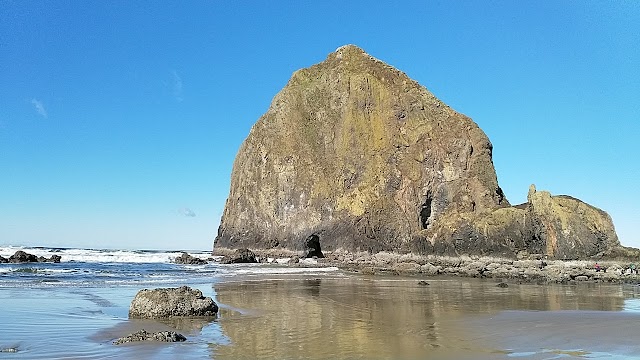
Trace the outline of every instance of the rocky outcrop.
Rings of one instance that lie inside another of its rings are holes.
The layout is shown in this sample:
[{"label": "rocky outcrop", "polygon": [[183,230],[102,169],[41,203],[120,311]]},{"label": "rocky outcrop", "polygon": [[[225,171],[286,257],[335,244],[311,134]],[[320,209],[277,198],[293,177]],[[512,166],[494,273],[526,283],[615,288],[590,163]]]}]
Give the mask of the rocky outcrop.
[{"label": "rocky outcrop", "polygon": [[137,318],[156,319],[178,317],[211,316],[215,316],[218,311],[218,305],[209,297],[204,297],[201,291],[185,286],[177,288],[172,288],[144,289],[139,291],[130,304],[129,315],[130,318]]},{"label": "rocky outcrop", "polygon": [[16,251],[8,260],[9,263],[23,263],[34,262],[38,262],[38,257],[32,254],[30,254],[20,250],[21,251]]},{"label": "rocky outcrop", "polygon": [[453,110],[402,72],[370,56],[356,46],[348,45],[338,49],[319,64],[295,72],[283,90],[277,94],[268,110],[255,124],[237,154],[232,173],[230,190],[214,246],[238,248],[306,250],[306,239],[312,234],[317,235],[323,249],[374,252],[386,251],[457,255],[464,254],[491,254],[514,258],[518,252],[543,253],[551,257],[564,258],[591,256],[619,244],[610,220],[605,213],[575,199],[534,193],[527,203],[516,207],[510,205],[499,186],[492,160],[492,145],[482,130],[469,118]]},{"label": "rocky outcrop", "polygon": [[39,256],[38,258],[38,262],[45,262],[60,263],[61,259],[61,256],[59,255],[52,255],[50,258],[46,258],[42,256]]},{"label": "rocky outcrop", "polygon": [[173,262],[178,264],[195,265],[203,265],[208,263],[207,261],[196,257],[194,257],[184,251],[180,256],[176,257]]},{"label": "rocky outcrop", "polygon": [[162,342],[181,342],[186,341],[186,338],[181,334],[171,331],[149,332],[144,329],[137,332],[118,339],[113,342],[116,345],[135,342],[151,341]]},{"label": "rocky outcrop", "polygon": [[553,196],[547,191],[537,191],[532,184],[528,196],[528,215],[532,220],[532,239],[537,243],[544,246],[541,252],[552,258],[567,259],[584,258],[604,253],[620,246],[611,218],[607,213],[570,196]]},{"label": "rocky outcrop", "polygon": [[11,263],[25,263],[46,262],[59,263],[61,260],[61,256],[57,255],[52,255],[49,259],[42,256],[39,257],[35,255],[27,253],[21,250],[15,252],[12,256],[7,259],[0,257],[0,263],[6,262]]},{"label": "rocky outcrop", "polygon": [[245,248],[241,249],[237,249],[233,254],[225,256],[220,262],[224,264],[245,263],[254,263],[258,262],[254,253],[248,249]]},{"label": "rocky outcrop", "polygon": [[[611,219],[607,213],[570,196],[563,195],[553,196],[548,191],[536,191],[535,185],[531,185],[527,203],[511,207],[500,208],[485,214],[457,214],[438,223],[433,229],[415,234],[414,243],[418,253],[429,253],[453,255],[495,255],[510,258],[520,255],[543,257],[551,259],[583,259],[591,257],[602,257],[621,247]],[[429,237],[434,231],[442,235],[434,239]]]}]

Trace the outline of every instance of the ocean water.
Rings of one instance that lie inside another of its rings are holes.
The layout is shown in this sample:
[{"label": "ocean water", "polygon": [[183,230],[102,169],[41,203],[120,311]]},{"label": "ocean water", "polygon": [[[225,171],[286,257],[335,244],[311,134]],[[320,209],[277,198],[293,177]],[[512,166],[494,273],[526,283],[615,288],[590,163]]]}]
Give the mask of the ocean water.
[{"label": "ocean water", "polygon": [[[0,264],[0,359],[445,359],[640,359],[640,286],[600,284],[543,285],[511,283],[508,288],[497,287],[495,280],[438,277],[432,278],[365,276],[322,267],[291,268],[277,264],[211,264],[199,266],[171,264],[181,252],[30,248],[0,247],[0,255],[7,257],[20,250],[47,257],[56,254],[63,256],[60,264]],[[140,289],[189,285],[214,298],[221,308],[217,319],[130,320],[127,315],[130,302]],[[150,331],[169,330],[177,331],[188,337],[185,343],[147,343],[112,345],[115,339],[143,328]],[[192,256],[210,258],[209,252],[191,251]],[[429,285],[420,285],[418,280],[426,280]]]}]

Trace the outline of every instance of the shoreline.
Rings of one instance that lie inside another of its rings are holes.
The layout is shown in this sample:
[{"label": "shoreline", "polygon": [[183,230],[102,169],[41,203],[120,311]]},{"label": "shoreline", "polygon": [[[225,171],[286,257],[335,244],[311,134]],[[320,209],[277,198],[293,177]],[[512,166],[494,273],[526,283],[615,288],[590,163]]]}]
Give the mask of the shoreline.
[{"label": "shoreline", "polygon": [[[294,267],[336,267],[342,270],[367,275],[434,276],[447,276],[477,278],[491,278],[500,281],[508,281],[543,283],[574,283],[585,282],[628,283],[640,283],[637,264],[629,261],[611,260],[577,260],[511,259],[489,256],[455,256],[403,254],[388,252],[381,252],[374,254],[363,252],[354,253],[345,251],[323,251],[325,257],[304,259],[301,252],[282,249],[250,249],[255,255],[258,262]],[[235,249],[215,248],[212,255],[220,257],[233,254]],[[601,268],[596,270],[596,264]],[[634,271],[630,268],[634,264]]]},{"label": "shoreline", "polygon": [[[492,258],[416,256],[385,253],[378,254],[329,252],[321,259],[300,259],[299,253],[286,251],[256,251],[260,264],[217,265],[222,258],[209,259],[209,265],[184,267],[181,271],[205,271],[208,281],[193,277],[187,283],[112,285],[105,282],[88,287],[73,285],[36,288],[29,285],[0,289],[0,298],[6,306],[0,318],[14,326],[0,344],[0,349],[15,350],[15,359],[122,358],[170,359],[303,358],[331,358],[408,359],[428,357],[438,359],[508,359],[513,357],[544,358],[549,353],[568,354],[579,349],[580,353],[611,357],[620,354],[639,354],[636,336],[619,337],[620,329],[627,332],[640,317],[640,288],[612,282],[564,284],[530,282],[500,278],[509,286],[498,286],[490,275],[500,273],[494,267],[500,261],[520,270],[535,264],[537,260],[501,260]],[[141,288],[182,286],[197,288],[217,302],[220,310],[216,319],[186,318],[146,320],[128,318],[131,301]],[[149,332],[170,331],[185,335],[186,341],[173,343],[145,342],[114,345],[114,341],[142,329]],[[483,265],[482,273],[473,273],[471,264]],[[426,275],[432,267],[442,270],[434,276]],[[546,267],[561,266],[550,261]],[[156,263],[148,267],[158,272]],[[224,268],[226,272],[206,271]],[[537,325],[523,328],[523,323]],[[568,333],[573,335],[566,343]]]}]

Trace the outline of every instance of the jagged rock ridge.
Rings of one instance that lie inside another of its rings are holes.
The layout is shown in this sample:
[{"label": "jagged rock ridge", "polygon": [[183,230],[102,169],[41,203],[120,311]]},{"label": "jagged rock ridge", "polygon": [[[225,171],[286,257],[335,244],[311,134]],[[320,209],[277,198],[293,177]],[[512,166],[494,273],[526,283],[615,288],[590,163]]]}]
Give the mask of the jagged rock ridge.
[{"label": "jagged rock ridge", "polygon": [[[302,251],[306,237],[312,234],[319,235],[323,250],[376,251],[412,251],[422,253],[456,254],[465,253],[512,255],[520,251],[547,251],[552,257],[573,254],[571,249],[565,249],[564,236],[575,228],[592,231],[598,235],[598,246],[591,246],[591,239],[573,240],[572,246],[586,249],[574,252],[587,255],[618,244],[614,231],[595,229],[591,225],[579,226],[584,220],[571,220],[568,228],[552,219],[555,213],[530,200],[527,206],[511,207],[498,184],[492,160],[492,145],[482,130],[469,118],[456,112],[402,72],[372,57],[356,46],[346,45],[330,54],[324,62],[295,72],[283,90],[277,94],[268,110],[254,125],[239,151],[233,167],[230,192],[215,242],[216,246],[234,248],[285,248]],[[596,212],[604,217],[596,222],[611,224],[606,213]],[[572,202],[555,197],[553,203]],[[549,231],[565,232],[551,236]]]}]

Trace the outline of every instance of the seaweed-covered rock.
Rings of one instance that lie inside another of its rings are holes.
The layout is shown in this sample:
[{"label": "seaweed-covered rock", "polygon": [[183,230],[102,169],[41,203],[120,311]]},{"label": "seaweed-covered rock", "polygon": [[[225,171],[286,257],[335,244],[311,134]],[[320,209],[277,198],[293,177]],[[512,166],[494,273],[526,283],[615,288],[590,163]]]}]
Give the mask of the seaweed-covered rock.
[{"label": "seaweed-covered rock", "polygon": [[151,341],[162,342],[181,342],[186,341],[186,337],[181,334],[171,331],[163,331],[151,333],[143,329],[137,332],[118,339],[113,342],[116,345],[135,342]]}]

